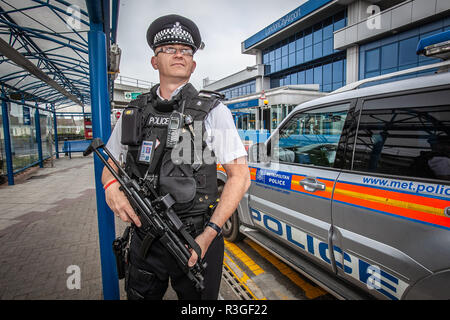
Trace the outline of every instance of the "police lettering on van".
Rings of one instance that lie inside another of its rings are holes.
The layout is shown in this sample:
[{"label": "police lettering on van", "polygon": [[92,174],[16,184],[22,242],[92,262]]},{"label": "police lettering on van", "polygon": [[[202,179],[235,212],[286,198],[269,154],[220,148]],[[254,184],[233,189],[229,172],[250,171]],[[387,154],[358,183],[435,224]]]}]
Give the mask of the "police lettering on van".
[{"label": "police lettering on van", "polygon": [[[361,282],[366,284],[368,288],[376,290],[390,299],[397,300],[401,298],[408,285],[407,283],[401,280],[376,266],[370,264],[365,261],[342,251],[338,246],[333,246],[336,258],[336,265],[346,273]],[[327,263],[331,264],[329,252],[329,247],[327,243],[288,224],[273,217],[268,214],[252,208],[251,210],[253,221],[258,225],[264,228],[295,245],[310,255]],[[344,260],[344,266],[339,262],[342,255]]]}]

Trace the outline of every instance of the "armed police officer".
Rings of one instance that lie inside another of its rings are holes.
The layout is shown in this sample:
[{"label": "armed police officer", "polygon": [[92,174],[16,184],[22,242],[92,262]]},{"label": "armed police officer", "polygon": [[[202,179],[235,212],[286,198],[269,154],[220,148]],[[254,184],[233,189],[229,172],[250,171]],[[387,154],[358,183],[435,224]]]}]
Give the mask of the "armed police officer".
[{"label": "armed police officer", "polygon": [[[125,158],[125,169],[130,176],[141,181],[146,179],[152,183],[160,195],[169,194],[177,201],[172,207],[200,246],[202,258],[206,265],[204,277],[205,289],[199,292],[178,266],[159,240],[141,229],[141,221],[109,171],[105,169],[102,178],[107,203],[116,215],[122,220],[133,225],[128,259],[129,263],[125,281],[128,299],[162,299],[167,289],[169,280],[179,299],[218,299],[224,250],[221,228],[234,211],[250,184],[249,170],[246,161],[246,152],[236,130],[230,111],[218,98],[216,94],[199,92],[188,82],[196,67],[193,57],[196,51],[204,46],[198,29],[193,21],[178,15],[167,15],[154,20],[147,30],[147,41],[154,54],[151,60],[152,67],[159,72],[160,83],[131,102],[115,126],[107,146],[116,159]],[[227,181],[218,200],[216,161],[224,166],[227,176]],[[199,258],[193,249],[188,265],[193,266]],[[206,155],[211,155],[213,160],[203,161]],[[185,148],[178,148],[182,144]]]}]

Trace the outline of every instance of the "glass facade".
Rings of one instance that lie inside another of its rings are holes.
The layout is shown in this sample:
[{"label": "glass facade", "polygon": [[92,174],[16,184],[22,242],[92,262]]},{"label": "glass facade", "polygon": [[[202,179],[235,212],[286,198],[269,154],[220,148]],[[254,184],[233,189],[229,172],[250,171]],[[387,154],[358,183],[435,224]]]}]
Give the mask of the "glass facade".
[{"label": "glass facade", "polygon": [[[237,109],[232,112],[235,123],[237,129],[248,130],[255,130],[258,126],[260,130],[266,130],[271,131],[277,128],[279,124],[295,107],[296,105],[278,104],[262,109],[257,107]],[[256,125],[256,121],[260,122],[259,126]]]},{"label": "glass facade", "polygon": [[243,109],[238,109],[238,111],[233,112],[233,114],[235,121],[236,127],[237,129],[250,130],[255,130],[256,128],[256,114],[259,110],[256,108],[247,108]]},{"label": "glass facade", "polygon": [[256,92],[256,80],[253,80],[240,84],[221,90],[220,92],[225,95],[226,98],[229,99],[244,95],[251,94]]},{"label": "glass facade", "polygon": [[297,33],[293,36],[277,43],[263,51],[263,62],[266,66],[265,73],[266,75],[274,73],[314,60],[339,52],[333,49],[333,32],[346,26],[346,11],[342,11],[337,14],[309,28],[303,30]]},{"label": "glass facade", "polygon": [[54,141],[52,133],[53,131],[53,122],[52,113],[50,112],[40,110],[40,123],[41,137],[42,145],[43,159],[47,158],[51,156],[54,150]]},{"label": "glass facade", "polygon": [[310,84],[315,83],[319,84],[321,91],[331,91],[345,85],[345,54],[337,50],[333,50],[333,32],[346,26],[347,21],[346,16],[346,11],[342,11],[311,27],[298,32],[293,36],[277,43],[269,48],[263,51],[263,63],[266,65],[265,70],[265,75],[269,75],[271,79],[271,88],[285,85],[302,84]]},{"label": "glass facade", "polygon": [[[264,75],[270,79],[270,88],[274,88],[287,85],[308,84],[319,84],[319,90],[328,92],[342,87],[346,81],[346,51],[333,50],[333,32],[346,26],[347,22],[346,11],[345,9],[308,28],[301,30],[294,35],[275,44],[263,50],[263,62],[265,66]],[[232,110],[237,129],[251,130],[258,128],[273,131],[294,107],[294,105],[283,105],[272,105],[268,108],[251,108]],[[255,80],[231,87],[221,91],[229,99],[256,92],[255,87]],[[256,127],[256,121],[260,121],[260,125]]]},{"label": "glass facade", "polygon": [[277,105],[272,105],[270,108],[270,130],[271,132],[278,127],[278,126],[281,122],[295,107],[295,105],[279,104]]},{"label": "glass facade", "polygon": [[15,171],[30,165],[38,160],[38,149],[36,141],[36,137],[35,114],[34,109],[14,103],[10,103],[9,122],[10,127],[11,147],[13,166],[13,170]]},{"label": "glass facade", "polygon": [[271,77],[271,88],[287,85],[306,84],[319,84],[320,91],[329,92],[337,89],[346,84],[346,61],[345,54],[339,54],[329,59],[327,59],[321,62],[289,72],[283,73],[277,76]]},{"label": "glass facade", "polygon": [[[435,59],[415,54],[417,45],[420,40],[431,35],[445,31],[450,30],[450,17],[431,23],[373,42],[360,46],[359,71],[359,80],[411,68],[434,63],[441,61],[440,59]],[[394,78],[389,80],[390,81],[413,77],[430,73],[434,73],[434,70],[428,70],[421,73],[410,74],[403,76]]]},{"label": "glass facade", "polygon": [[[11,148],[13,168],[15,172],[34,164],[39,161],[38,146],[36,135],[35,108],[12,102],[9,102],[9,112],[8,116],[10,129]],[[40,110],[39,118],[40,122],[42,149],[43,158],[45,159],[51,156],[54,150],[53,143],[53,126],[52,113]],[[0,109],[0,169],[0,174],[7,175],[5,149],[4,139],[3,122],[2,114]]]}]

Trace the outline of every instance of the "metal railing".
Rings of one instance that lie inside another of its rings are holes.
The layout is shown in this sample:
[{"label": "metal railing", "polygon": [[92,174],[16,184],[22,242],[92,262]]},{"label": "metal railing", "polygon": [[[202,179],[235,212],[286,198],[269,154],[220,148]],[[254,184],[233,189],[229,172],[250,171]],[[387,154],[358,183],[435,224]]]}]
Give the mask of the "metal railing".
[{"label": "metal railing", "polygon": [[130,77],[124,76],[119,75],[117,79],[114,82],[114,83],[123,85],[136,86],[134,87],[144,88],[148,89],[157,84],[149,81],[134,78]]}]

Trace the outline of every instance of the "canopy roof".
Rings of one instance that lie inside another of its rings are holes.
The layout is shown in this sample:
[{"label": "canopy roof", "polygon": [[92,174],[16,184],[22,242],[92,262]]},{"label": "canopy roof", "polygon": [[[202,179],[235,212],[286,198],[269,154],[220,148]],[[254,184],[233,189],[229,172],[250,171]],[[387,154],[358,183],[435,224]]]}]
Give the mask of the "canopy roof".
[{"label": "canopy roof", "polygon": [[[82,106],[90,104],[88,42],[88,32],[90,28],[88,11],[85,0],[73,0],[69,2],[62,0],[0,0],[0,90],[3,86],[3,92],[11,100],[23,100],[54,104],[56,109],[69,105],[78,105]],[[113,11],[117,9],[117,2],[113,1]],[[108,27],[106,31],[110,32],[108,15]],[[107,3],[109,14],[109,1],[102,1]]]}]

